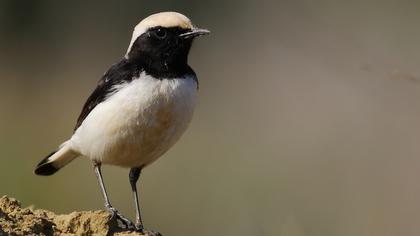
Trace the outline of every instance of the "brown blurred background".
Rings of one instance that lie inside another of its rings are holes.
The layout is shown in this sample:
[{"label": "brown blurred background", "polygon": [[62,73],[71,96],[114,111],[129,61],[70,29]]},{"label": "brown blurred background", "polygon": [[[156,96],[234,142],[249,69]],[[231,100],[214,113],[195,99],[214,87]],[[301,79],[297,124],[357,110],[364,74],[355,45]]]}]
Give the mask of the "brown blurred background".
[{"label": "brown blurred background", "polygon": [[[198,25],[212,30],[212,36],[198,39],[189,58],[200,79],[200,100],[191,126],[178,144],[154,164],[145,170],[140,185],[144,219],[147,227],[171,236],[200,235],[341,236],[418,236],[420,231],[420,26],[420,4],[413,1],[228,1],[106,1],[0,0],[0,195],[6,194],[20,199],[24,204],[64,213],[79,210],[102,209],[102,199],[89,160],[81,157],[53,176],[46,178],[33,175],[33,168],[42,158],[70,136],[81,107],[105,70],[124,55],[134,26],[145,16],[159,11],[174,10],[186,14]],[[134,211],[126,170],[114,167],[104,167],[104,176],[113,204],[131,218]]]}]

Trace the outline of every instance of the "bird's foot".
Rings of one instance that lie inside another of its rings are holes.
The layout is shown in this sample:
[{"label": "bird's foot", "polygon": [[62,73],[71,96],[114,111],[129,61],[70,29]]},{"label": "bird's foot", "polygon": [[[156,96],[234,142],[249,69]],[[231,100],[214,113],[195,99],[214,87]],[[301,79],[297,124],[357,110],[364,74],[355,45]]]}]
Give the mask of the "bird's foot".
[{"label": "bird's foot", "polygon": [[155,231],[149,230],[144,229],[143,225],[142,225],[141,221],[137,221],[135,225],[136,231],[137,232],[141,233],[142,235],[151,236],[162,236],[162,234],[159,234],[161,233]]},{"label": "bird's foot", "polygon": [[139,232],[144,235],[151,236],[161,236],[163,235],[158,232],[150,230],[147,230],[142,228],[140,229],[136,227],[136,231]]},{"label": "bird's foot", "polygon": [[[109,220],[117,219],[118,225],[119,227],[130,230],[135,230],[136,228],[134,224],[128,219],[120,213],[114,208],[110,206],[105,207],[107,208],[107,209],[110,213],[111,214]],[[121,222],[122,227],[120,225]]]}]

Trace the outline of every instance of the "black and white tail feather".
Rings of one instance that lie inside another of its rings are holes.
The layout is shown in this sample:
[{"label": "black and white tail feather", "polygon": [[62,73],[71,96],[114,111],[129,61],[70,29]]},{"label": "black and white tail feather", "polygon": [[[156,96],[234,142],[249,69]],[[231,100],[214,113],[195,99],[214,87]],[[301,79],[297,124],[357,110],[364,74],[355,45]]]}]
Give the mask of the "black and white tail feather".
[{"label": "black and white tail feather", "polygon": [[77,157],[79,156],[79,154],[73,151],[68,143],[69,142],[66,142],[61,145],[60,145],[59,149],[53,152],[43,159],[36,167],[34,172],[36,175],[40,175],[47,176],[52,175],[69,163]]}]

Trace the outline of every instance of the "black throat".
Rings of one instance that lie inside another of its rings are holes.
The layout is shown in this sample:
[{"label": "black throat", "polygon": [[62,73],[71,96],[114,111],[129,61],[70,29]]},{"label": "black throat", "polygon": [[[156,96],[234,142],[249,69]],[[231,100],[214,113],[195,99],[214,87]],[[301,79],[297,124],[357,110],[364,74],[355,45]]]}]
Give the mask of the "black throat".
[{"label": "black throat", "polygon": [[[183,39],[178,35],[186,30],[177,27],[169,28],[155,27],[140,35],[134,42],[126,58],[127,62],[135,66],[150,75],[158,79],[169,78],[178,78],[188,74],[195,74],[188,65],[188,56],[192,43],[192,39]],[[165,34],[164,38],[158,36],[160,34]]]}]

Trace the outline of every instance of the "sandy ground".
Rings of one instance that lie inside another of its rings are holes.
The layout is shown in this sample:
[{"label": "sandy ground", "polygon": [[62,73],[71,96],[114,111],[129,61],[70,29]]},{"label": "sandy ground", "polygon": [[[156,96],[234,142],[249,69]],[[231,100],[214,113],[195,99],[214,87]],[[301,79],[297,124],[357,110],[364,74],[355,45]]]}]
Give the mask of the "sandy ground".
[{"label": "sandy ground", "polygon": [[74,212],[64,215],[58,215],[50,211],[39,209],[33,209],[32,207],[22,208],[20,202],[16,199],[5,196],[0,198],[0,235],[46,235],[102,235],[129,236],[142,235],[135,232],[126,231],[118,226],[118,222],[115,220],[109,220],[109,213],[105,211],[90,211]]}]

